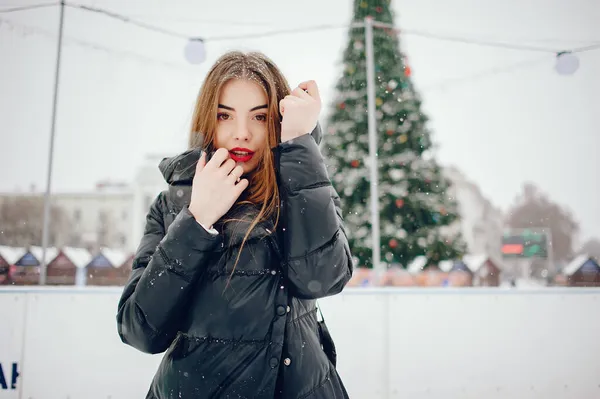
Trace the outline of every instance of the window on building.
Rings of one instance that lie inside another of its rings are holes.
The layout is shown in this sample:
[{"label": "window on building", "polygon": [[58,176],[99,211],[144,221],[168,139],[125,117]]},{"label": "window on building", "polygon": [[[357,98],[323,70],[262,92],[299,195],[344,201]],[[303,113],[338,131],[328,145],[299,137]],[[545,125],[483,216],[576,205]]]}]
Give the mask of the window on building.
[{"label": "window on building", "polygon": [[108,237],[108,228],[109,230],[108,222],[109,216],[107,210],[100,210],[98,217],[97,241],[97,243],[100,247],[109,246]]}]

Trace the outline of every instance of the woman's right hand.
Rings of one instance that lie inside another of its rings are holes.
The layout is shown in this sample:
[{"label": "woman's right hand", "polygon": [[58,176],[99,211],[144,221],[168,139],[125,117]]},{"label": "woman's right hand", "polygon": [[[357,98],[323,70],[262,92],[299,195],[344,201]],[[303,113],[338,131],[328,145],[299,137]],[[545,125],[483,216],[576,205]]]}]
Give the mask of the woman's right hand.
[{"label": "woman's right hand", "polygon": [[240,179],[244,169],[240,166],[236,166],[236,162],[230,158],[229,153],[226,149],[220,148],[214,154],[210,161],[206,164],[206,152],[203,152],[196,166],[196,171],[193,179],[191,199],[189,209],[197,222],[208,228],[218,221],[232,206],[249,184],[248,179]]}]

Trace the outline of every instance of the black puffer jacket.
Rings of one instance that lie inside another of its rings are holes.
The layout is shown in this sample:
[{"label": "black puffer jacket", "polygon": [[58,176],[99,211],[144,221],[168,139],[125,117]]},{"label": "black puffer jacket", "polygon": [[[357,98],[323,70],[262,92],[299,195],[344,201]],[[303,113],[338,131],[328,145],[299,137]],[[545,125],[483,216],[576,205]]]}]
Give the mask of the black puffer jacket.
[{"label": "black puffer jacket", "polygon": [[[117,320],[119,334],[123,342],[147,353],[166,352],[146,398],[314,398],[331,399],[348,397],[338,374],[321,348],[318,335],[315,299],[340,293],[351,277],[352,263],[339,205],[339,198],[331,185],[317,143],[321,133],[319,127],[313,133],[279,145],[274,151],[278,162],[278,177],[283,206],[281,223],[276,233],[266,221],[253,229],[227,288],[227,282],[248,224],[215,224],[220,234],[213,236],[197,223],[188,209],[192,180],[199,151],[191,150],[175,158],[162,160],[160,168],[170,188],[158,196],[149,211],[144,235],[134,260],[134,269],[119,302]],[[231,213],[251,217],[257,209],[237,207]]]}]

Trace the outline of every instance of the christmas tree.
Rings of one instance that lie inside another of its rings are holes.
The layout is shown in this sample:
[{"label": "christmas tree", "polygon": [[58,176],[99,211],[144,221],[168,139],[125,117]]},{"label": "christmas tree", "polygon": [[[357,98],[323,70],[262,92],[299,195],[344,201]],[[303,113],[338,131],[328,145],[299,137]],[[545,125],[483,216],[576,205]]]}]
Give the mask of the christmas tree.
[{"label": "christmas tree", "polygon": [[[398,31],[394,29],[373,27],[375,70],[376,113],[378,158],[381,261],[385,264],[399,264],[405,267],[418,256],[425,255],[431,265],[441,260],[460,258],[465,250],[458,223],[457,204],[447,193],[450,184],[433,158],[431,136],[426,126],[427,118],[421,111],[421,101],[411,82],[411,70],[399,48]],[[336,84],[337,93],[328,118],[323,145],[333,183],[341,198],[348,235],[357,267],[372,267],[372,242],[370,214],[370,171],[368,146],[367,77],[364,27],[352,27],[349,31],[349,42],[343,54],[343,75]],[[393,25],[393,15],[389,0],[355,0],[353,23],[363,23],[365,17],[370,16],[377,22]]]}]

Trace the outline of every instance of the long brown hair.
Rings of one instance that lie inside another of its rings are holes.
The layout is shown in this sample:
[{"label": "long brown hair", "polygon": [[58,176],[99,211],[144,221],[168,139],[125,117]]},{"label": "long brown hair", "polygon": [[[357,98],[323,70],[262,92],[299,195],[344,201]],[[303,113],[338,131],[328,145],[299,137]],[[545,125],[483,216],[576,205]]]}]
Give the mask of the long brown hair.
[{"label": "long brown hair", "polygon": [[256,169],[248,177],[250,183],[241,202],[260,206],[260,211],[252,221],[244,237],[235,263],[229,279],[233,276],[243,248],[251,232],[257,224],[268,219],[273,220],[275,228],[278,224],[280,212],[279,205],[280,198],[275,173],[275,160],[271,149],[277,146],[281,138],[281,116],[279,110],[279,102],[291,91],[287,81],[275,63],[263,54],[258,52],[243,53],[238,51],[233,51],[225,54],[219,58],[210,70],[199,92],[194,110],[189,138],[189,148],[197,148],[212,149],[215,139],[219,96],[225,84],[233,79],[244,79],[254,81],[264,90],[268,101],[267,118],[267,140],[263,156]]}]

